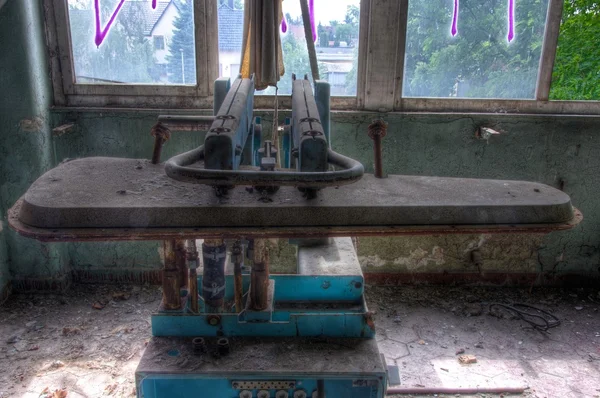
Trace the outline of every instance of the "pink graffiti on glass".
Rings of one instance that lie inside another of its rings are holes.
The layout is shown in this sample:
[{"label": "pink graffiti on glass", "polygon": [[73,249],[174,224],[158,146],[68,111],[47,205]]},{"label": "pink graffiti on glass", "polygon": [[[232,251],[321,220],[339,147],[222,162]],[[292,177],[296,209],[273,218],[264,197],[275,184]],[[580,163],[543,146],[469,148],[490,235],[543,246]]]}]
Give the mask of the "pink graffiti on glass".
[{"label": "pink graffiti on glass", "polygon": [[[514,14],[515,0],[508,0],[508,32],[507,39],[510,43],[514,38],[515,34],[514,32],[515,18]],[[458,22],[459,4],[459,0],[454,0],[453,16],[452,20],[451,33],[453,37],[457,35],[458,31]]]},{"label": "pink graffiti on glass", "polygon": [[458,31],[457,27],[458,23],[459,2],[459,1],[460,0],[454,0],[454,6],[452,22],[451,33],[453,37],[457,35]]},{"label": "pink graffiti on glass", "polygon": [[[95,14],[95,26],[96,30],[95,37],[95,45],[100,46],[109,32],[116,18],[120,11],[125,0],[121,0],[112,14],[109,20],[104,29],[101,29],[100,14],[100,7],[99,0],[94,0]],[[157,0],[152,0],[152,8],[156,9],[157,4]]]},{"label": "pink graffiti on glass", "polygon": [[[317,34],[315,26],[314,7],[314,0],[309,0],[309,12],[311,29],[312,31],[313,41],[316,41],[317,37]],[[287,23],[284,14],[284,16],[281,23],[281,32],[286,33],[288,29]]]}]

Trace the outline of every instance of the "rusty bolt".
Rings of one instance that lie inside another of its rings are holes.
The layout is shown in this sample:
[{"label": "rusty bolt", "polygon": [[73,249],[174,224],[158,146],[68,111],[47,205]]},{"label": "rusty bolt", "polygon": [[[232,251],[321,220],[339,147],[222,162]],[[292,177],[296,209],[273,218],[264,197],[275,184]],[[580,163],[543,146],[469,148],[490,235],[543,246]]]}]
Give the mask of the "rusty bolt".
[{"label": "rusty bolt", "polygon": [[375,120],[369,125],[368,130],[368,134],[370,138],[374,140],[378,137],[382,138],[386,136],[387,135],[387,131],[388,123],[380,119],[379,120]]},{"label": "rusty bolt", "polygon": [[375,120],[368,126],[368,134],[370,138],[374,141],[374,173],[376,178],[383,178],[382,151],[382,138],[387,135],[387,129],[388,123],[382,120]]},{"label": "rusty bolt", "polygon": [[151,128],[151,134],[155,140],[152,158],[152,163],[157,164],[160,162],[161,152],[163,144],[170,138],[171,133],[169,129],[160,122],[158,122]]}]

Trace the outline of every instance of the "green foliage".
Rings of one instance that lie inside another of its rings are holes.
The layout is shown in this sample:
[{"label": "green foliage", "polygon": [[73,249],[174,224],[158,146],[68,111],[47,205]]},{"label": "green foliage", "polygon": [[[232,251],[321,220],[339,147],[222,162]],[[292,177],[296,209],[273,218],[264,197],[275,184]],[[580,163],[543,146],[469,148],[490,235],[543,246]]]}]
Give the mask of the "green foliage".
[{"label": "green foliage", "polygon": [[600,100],[600,48],[599,44],[600,38],[600,3],[595,0],[565,0],[562,20],[550,94],[550,98],[556,100]]},{"label": "green foliage", "polygon": [[179,7],[179,15],[175,19],[173,23],[174,33],[168,47],[170,54],[166,56],[169,82],[179,84],[195,84],[196,80],[196,69],[195,60],[193,2],[192,0],[181,1]]},{"label": "green foliage", "polygon": [[404,96],[421,96],[444,97],[455,96],[477,98],[533,98],[545,23],[547,0],[516,0],[516,15],[515,38],[510,44],[507,40],[507,0],[461,0],[457,37],[451,37],[450,30],[453,2],[438,0],[425,2],[409,2],[409,12],[406,53],[404,89]]}]

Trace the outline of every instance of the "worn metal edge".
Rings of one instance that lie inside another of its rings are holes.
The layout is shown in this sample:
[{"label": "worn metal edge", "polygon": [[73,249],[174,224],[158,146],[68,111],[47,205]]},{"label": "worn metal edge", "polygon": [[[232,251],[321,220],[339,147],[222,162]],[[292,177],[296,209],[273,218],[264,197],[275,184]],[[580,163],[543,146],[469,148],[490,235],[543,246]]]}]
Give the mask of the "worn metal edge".
[{"label": "worn metal edge", "polygon": [[346,226],[324,227],[252,227],[234,228],[230,227],[198,228],[54,228],[48,229],[33,227],[21,222],[19,218],[20,210],[24,200],[22,196],[8,212],[8,222],[10,227],[22,236],[46,242],[107,241],[145,241],[150,240],[210,238],[228,239],[251,238],[298,238],[368,236],[434,235],[443,234],[515,233],[539,233],[544,234],[556,231],[570,230],[579,224],[583,219],[582,213],[573,207],[574,218],[568,222],[555,224],[507,224],[485,225],[430,225],[408,226]]}]

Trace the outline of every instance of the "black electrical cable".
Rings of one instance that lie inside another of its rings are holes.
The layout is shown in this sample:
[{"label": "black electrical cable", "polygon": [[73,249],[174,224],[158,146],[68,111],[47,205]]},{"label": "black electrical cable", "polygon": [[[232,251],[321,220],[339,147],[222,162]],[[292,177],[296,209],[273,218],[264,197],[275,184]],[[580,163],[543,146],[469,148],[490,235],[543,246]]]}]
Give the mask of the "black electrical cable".
[{"label": "black electrical cable", "polygon": [[[533,306],[527,305],[528,304],[516,303],[510,305],[499,303],[491,303],[489,306],[489,310],[491,314],[493,307],[500,307],[514,313],[522,320],[530,324],[535,329],[546,333],[549,329],[559,326],[561,322],[556,316],[548,312]],[[538,312],[538,314],[524,311],[523,309],[532,309]],[[542,321],[540,322],[535,322],[536,318]]]}]

